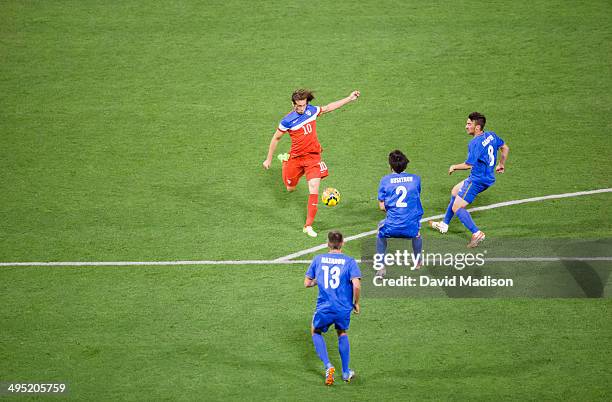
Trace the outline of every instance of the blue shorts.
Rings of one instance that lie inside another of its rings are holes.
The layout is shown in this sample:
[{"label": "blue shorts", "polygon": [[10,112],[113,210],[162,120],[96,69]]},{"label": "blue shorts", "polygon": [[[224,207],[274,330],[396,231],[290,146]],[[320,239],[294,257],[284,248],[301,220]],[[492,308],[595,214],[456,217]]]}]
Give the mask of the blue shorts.
[{"label": "blue shorts", "polygon": [[317,310],[314,314],[312,322],[312,326],[317,329],[325,333],[328,329],[330,325],[334,324],[337,331],[338,330],[348,330],[350,325],[350,321],[351,315],[352,310],[347,312],[333,311],[321,311]]},{"label": "blue shorts", "polygon": [[472,203],[478,194],[486,190],[489,186],[484,184],[475,182],[468,178],[464,180],[463,185],[458,193],[458,196],[465,200],[468,203]]},{"label": "blue shorts", "polygon": [[379,222],[378,229],[378,238],[412,238],[417,237],[420,229],[420,221],[414,224],[406,225],[400,229],[396,228],[391,228],[384,224],[387,222],[384,218],[383,220]]}]

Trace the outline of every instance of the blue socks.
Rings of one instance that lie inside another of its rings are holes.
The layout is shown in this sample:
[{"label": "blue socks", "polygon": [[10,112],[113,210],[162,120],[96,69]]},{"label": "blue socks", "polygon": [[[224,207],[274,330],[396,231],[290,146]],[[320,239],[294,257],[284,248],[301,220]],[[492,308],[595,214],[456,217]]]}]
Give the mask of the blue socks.
[{"label": "blue socks", "polygon": [[[420,255],[422,251],[422,238],[419,234],[417,237],[411,239],[413,252],[415,256]],[[377,237],[376,244],[376,254],[385,254],[387,247],[387,238]]]},{"label": "blue socks", "polygon": [[350,346],[348,336],[346,333],[338,337],[338,349],[341,357],[342,365],[342,373],[348,375],[349,371],[350,351]]},{"label": "blue socks", "polygon": [[387,238],[385,238],[377,237],[376,244],[376,253],[379,254],[385,254],[387,247]]},{"label": "blue socks", "polygon": [[[419,259],[423,258],[419,255],[422,253],[422,238],[419,234],[416,238],[412,238],[412,244],[413,254],[416,256],[414,257],[419,256]],[[421,263],[423,262],[419,260]]]},{"label": "blue socks", "polygon": [[[348,375],[349,371],[350,351],[350,346],[348,336],[346,333],[338,337],[338,349],[341,357],[343,373]],[[316,352],[319,357],[324,364],[326,369],[332,366],[329,360],[326,345],[324,338],[321,334],[313,333],[312,338]]]},{"label": "blue socks", "polygon": [[457,210],[456,214],[458,218],[461,222],[471,233],[475,233],[479,231],[478,227],[475,224],[470,214],[465,208],[460,208],[462,209]]},{"label": "blue socks", "polygon": [[326,369],[332,366],[329,360],[325,341],[322,335],[317,333],[312,334],[312,338],[315,348],[316,353],[324,364]]},{"label": "blue socks", "polygon": [[448,205],[443,222],[448,225],[452,219],[454,215],[452,208],[456,197],[455,196],[451,196],[449,205]]}]

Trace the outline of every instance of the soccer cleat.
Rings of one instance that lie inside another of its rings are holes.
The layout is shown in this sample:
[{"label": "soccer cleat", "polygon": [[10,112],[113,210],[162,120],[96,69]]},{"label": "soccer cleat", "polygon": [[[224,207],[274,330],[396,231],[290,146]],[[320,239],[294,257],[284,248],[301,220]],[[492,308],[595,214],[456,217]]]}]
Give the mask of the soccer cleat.
[{"label": "soccer cleat", "polygon": [[280,160],[278,161],[284,162],[289,160],[290,156],[290,154],[288,153],[282,153],[284,154],[280,154],[276,157]]},{"label": "soccer cleat", "polygon": [[314,237],[312,238],[317,237],[317,233],[315,232],[311,226],[305,226],[303,229],[303,233],[309,234],[307,236]]},{"label": "soccer cleat", "polygon": [[466,247],[470,248],[474,248],[478,246],[485,238],[485,236],[484,232],[480,231],[478,231],[472,235],[471,240]]},{"label": "soccer cleat", "polygon": [[384,267],[376,271],[375,276],[383,278],[386,274],[386,268]]},{"label": "soccer cleat", "polygon": [[334,377],[335,369],[333,366],[326,369],[325,376],[325,385],[330,386],[334,384]]},{"label": "soccer cleat", "polygon": [[350,383],[353,378],[354,378],[355,374],[355,372],[354,371],[349,369],[349,373],[347,374],[343,373],[342,378],[344,382],[349,383]]},{"label": "soccer cleat", "polygon": [[429,221],[429,226],[434,229],[439,231],[439,232],[443,234],[447,232],[448,230],[448,225],[442,221]]}]

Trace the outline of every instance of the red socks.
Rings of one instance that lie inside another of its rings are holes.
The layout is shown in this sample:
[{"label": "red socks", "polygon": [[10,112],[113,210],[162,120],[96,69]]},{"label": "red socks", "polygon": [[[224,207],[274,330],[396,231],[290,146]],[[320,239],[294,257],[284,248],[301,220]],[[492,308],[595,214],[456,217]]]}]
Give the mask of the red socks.
[{"label": "red socks", "polygon": [[309,194],[308,200],[307,211],[307,217],[305,226],[312,226],[313,223],[317,212],[318,206],[317,208],[318,200],[318,194]]}]

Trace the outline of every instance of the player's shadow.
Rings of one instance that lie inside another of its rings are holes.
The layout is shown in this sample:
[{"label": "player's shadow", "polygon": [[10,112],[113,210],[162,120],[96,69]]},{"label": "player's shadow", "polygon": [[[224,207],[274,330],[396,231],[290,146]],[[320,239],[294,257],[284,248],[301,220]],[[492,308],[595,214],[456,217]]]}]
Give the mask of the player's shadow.
[{"label": "player's shadow", "polygon": [[609,271],[602,272],[604,277],[602,278],[594,268],[588,263],[580,261],[562,261],[562,263],[573,278],[585,294],[586,298],[602,298],[604,294],[604,284],[608,282]]},{"label": "player's shadow", "polygon": [[[307,327],[306,329],[293,330],[291,340],[291,345],[299,345],[297,352],[302,362],[306,372],[312,374],[314,378],[322,378],[323,372],[323,367],[322,363],[316,354],[310,333],[310,331]],[[328,353],[330,356],[333,352],[330,347],[330,341],[329,343],[330,335],[328,330],[328,334],[324,334],[325,339],[328,347]]]},{"label": "player's shadow", "polygon": [[[310,330],[306,328],[305,330],[296,330],[292,332],[291,342],[291,346],[300,345],[297,352],[300,356],[306,373],[311,374],[314,381],[323,381],[324,372],[322,363],[316,354],[310,333]],[[338,374],[339,372],[340,358],[337,347],[337,334],[332,324],[327,333],[323,334],[326,342],[329,358],[336,368]]]}]

